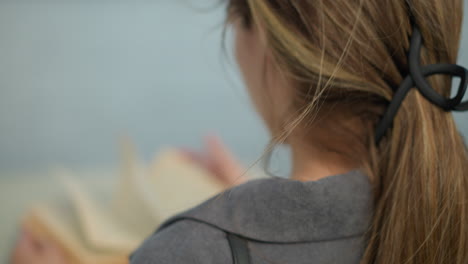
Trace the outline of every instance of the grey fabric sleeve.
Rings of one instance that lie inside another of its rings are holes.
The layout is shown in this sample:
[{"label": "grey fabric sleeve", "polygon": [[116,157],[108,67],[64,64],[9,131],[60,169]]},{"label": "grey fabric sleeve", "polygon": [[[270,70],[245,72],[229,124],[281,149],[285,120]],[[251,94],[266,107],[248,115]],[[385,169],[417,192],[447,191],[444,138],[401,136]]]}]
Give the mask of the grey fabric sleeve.
[{"label": "grey fabric sleeve", "polygon": [[207,224],[188,219],[183,219],[172,224],[156,232],[143,243],[132,255],[130,259],[130,264],[172,264],[176,263],[181,264],[232,264],[232,253],[225,232]]}]

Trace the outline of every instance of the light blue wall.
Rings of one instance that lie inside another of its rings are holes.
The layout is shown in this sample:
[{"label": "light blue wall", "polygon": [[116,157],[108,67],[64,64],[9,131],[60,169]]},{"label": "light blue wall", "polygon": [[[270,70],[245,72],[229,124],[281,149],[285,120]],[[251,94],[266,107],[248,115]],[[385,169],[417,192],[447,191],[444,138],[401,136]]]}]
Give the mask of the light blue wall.
[{"label": "light blue wall", "polygon": [[[0,1],[0,169],[43,168],[53,164],[90,167],[115,164],[117,160],[117,141],[120,135],[130,135],[135,141],[146,159],[160,147],[167,145],[200,147],[201,138],[205,133],[213,131],[221,135],[236,154],[246,161],[252,161],[260,154],[267,139],[266,132],[256,117],[229,60],[222,58],[220,32],[224,13],[222,9],[201,10],[216,1],[165,0],[153,1],[68,0],[64,1]],[[465,29],[460,63],[468,66],[468,51],[464,48],[468,43],[468,24]],[[457,116],[463,131],[468,135],[468,114]]]},{"label": "light blue wall", "polygon": [[212,131],[221,135],[233,150],[245,160],[251,160],[258,156],[266,141],[266,134],[251,110],[250,103],[228,61],[222,57],[221,28],[224,13],[221,8],[208,8],[213,1],[168,0],[164,1],[89,1],[72,0],[68,1],[18,1],[0,2],[0,126],[0,168],[41,167],[56,163],[71,166],[98,166],[117,162],[117,141],[120,135],[130,135],[136,142],[141,151],[147,159],[162,145],[201,147],[201,136]]}]

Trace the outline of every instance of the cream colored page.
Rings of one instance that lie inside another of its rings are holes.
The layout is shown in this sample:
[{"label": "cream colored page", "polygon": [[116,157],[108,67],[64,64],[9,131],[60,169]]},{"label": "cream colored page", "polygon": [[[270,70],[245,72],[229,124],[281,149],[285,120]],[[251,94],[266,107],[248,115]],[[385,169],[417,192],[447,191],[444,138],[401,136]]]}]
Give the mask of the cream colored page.
[{"label": "cream colored page", "polygon": [[155,161],[152,166],[152,173],[155,176],[151,178],[154,187],[155,201],[159,214],[162,219],[166,219],[175,214],[195,206],[223,190],[224,186],[205,170],[188,161],[181,153],[176,150],[166,149]]},{"label": "cream colored page", "polygon": [[126,228],[114,217],[110,208],[94,197],[78,182],[77,177],[63,175],[62,180],[69,194],[77,216],[80,228],[82,232],[85,243],[95,250],[102,251],[130,251],[137,247],[142,238],[132,233],[130,229]]}]

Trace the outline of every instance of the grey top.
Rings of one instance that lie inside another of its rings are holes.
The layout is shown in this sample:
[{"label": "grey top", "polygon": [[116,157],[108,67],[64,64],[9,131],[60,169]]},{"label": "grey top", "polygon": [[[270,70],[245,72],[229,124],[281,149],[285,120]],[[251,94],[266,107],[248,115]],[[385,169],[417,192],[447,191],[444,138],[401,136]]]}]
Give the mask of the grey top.
[{"label": "grey top", "polygon": [[233,233],[248,239],[248,246],[253,264],[264,264],[271,263],[280,264],[341,263],[351,264],[358,263],[365,248],[364,234],[370,223],[372,212],[372,189],[368,177],[357,169],[344,174],[334,175],[315,181],[304,182],[276,177],[253,180],[230,189],[209,199],[197,206],[174,216],[167,220],[135,251],[130,260],[134,264],[170,264],[174,263],[187,264],[197,263],[204,264],[233,264],[232,253],[225,232]]}]

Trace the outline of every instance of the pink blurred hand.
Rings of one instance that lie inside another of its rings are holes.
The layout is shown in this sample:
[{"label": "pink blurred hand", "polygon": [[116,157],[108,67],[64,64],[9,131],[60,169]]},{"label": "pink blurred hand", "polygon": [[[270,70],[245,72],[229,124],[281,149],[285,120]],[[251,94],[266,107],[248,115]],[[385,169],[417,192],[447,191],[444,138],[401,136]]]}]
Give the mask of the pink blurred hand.
[{"label": "pink blurred hand", "polygon": [[14,264],[67,264],[67,262],[61,251],[55,244],[37,237],[35,237],[23,226],[20,237],[19,237],[11,256],[11,263]]},{"label": "pink blurred hand", "polygon": [[205,138],[205,145],[206,149],[205,152],[198,152],[186,149],[182,149],[182,152],[193,161],[210,172],[219,180],[224,184],[229,186],[241,184],[249,180],[243,175],[245,171],[244,167],[239,163],[233,155],[222,142],[219,137],[211,135]]}]

